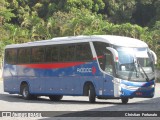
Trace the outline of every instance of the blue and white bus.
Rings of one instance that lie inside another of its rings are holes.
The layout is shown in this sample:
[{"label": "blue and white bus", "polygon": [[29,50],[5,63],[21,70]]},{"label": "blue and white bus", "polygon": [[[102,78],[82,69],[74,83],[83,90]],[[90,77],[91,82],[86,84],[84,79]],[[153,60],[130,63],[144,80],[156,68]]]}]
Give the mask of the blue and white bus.
[{"label": "blue and white bus", "polygon": [[30,99],[34,98],[38,96],[48,96],[52,100],[56,101],[61,100],[63,96],[88,96],[91,103],[95,102],[96,98],[99,99],[121,99],[124,104],[128,102],[129,99],[138,97],[145,98],[151,98],[154,96],[155,86],[154,63],[155,65],[157,59],[156,55],[153,51],[149,49],[147,44],[145,42],[132,38],[119,36],[107,35],[94,35],[92,36],[86,36],[64,37],[54,38],[50,40],[45,40],[25,43],[21,44],[7,45],[5,49],[4,65],[3,68],[4,91],[13,94],[21,94],[24,99]]}]

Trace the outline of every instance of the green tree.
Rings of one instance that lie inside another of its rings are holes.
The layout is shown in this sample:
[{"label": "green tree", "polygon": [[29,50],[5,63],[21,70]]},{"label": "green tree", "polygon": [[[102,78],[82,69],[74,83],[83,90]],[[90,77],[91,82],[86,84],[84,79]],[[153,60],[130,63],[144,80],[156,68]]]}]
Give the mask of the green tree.
[{"label": "green tree", "polygon": [[67,0],[65,6],[65,10],[70,11],[75,8],[79,9],[83,9],[84,8],[90,10],[94,12],[98,12],[100,10],[104,9],[105,4],[104,4],[103,0]]},{"label": "green tree", "polygon": [[125,1],[121,0],[103,0],[105,4],[105,8],[102,12],[101,10],[101,13],[107,15],[107,18],[112,22],[117,23],[121,23],[130,22],[132,17],[132,14],[135,8],[136,1],[134,0],[129,0]]},{"label": "green tree", "polygon": [[12,17],[15,17],[15,15],[11,12],[12,10],[6,7],[10,6],[9,5],[8,1],[7,3],[6,0],[1,0],[0,3],[0,22],[2,25],[5,21],[6,22],[10,21]]},{"label": "green tree", "polygon": [[6,30],[5,31],[4,24],[5,24],[10,21],[12,17],[15,17],[15,15],[11,12],[12,10],[6,7],[10,6],[9,5],[8,1],[7,3],[6,0],[1,0],[0,3],[0,61],[1,61],[3,54],[3,49],[6,44],[7,39],[8,41],[9,35]]},{"label": "green tree", "polygon": [[132,20],[132,22],[144,27],[147,26],[149,26],[153,19],[156,15],[156,9],[154,3],[154,2],[158,0],[137,0],[137,2],[135,6],[136,6],[135,11],[133,11]]},{"label": "green tree", "polygon": [[160,43],[159,45],[160,37],[160,21],[156,21],[156,22],[153,28],[152,27],[152,31],[151,31],[153,36],[152,41],[153,41],[153,45],[152,49],[156,52],[158,59],[158,63],[157,67],[160,68]]}]

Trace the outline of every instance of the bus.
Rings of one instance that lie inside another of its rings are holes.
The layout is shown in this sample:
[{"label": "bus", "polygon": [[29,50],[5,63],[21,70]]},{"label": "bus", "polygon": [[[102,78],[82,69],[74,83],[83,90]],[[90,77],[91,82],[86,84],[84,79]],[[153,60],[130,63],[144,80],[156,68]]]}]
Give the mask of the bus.
[{"label": "bus", "polygon": [[19,44],[7,45],[5,48],[3,68],[4,91],[10,94],[20,94],[23,98],[27,100],[35,98],[38,96],[48,96],[50,100],[57,101],[61,100],[63,96],[88,96],[89,102],[94,103],[98,99],[121,99],[122,103],[124,104],[128,103],[129,99],[136,98],[151,98],[154,96],[155,88],[155,78],[154,71],[155,73],[154,65],[157,61],[157,56],[153,51],[149,49],[148,45],[144,42],[140,40],[132,38],[122,36],[106,35],[93,35],[89,36],[82,36],[60,37],[54,38],[49,40],[45,40],[25,43]]}]

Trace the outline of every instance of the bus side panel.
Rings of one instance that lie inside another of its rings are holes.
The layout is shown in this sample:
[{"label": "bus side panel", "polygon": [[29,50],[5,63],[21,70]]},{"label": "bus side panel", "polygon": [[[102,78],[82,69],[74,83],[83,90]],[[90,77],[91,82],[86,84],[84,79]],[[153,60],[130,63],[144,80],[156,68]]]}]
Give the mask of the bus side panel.
[{"label": "bus side panel", "polygon": [[[51,71],[55,71],[51,74],[48,75],[50,76],[54,76],[50,78],[52,79],[47,79],[46,84],[46,92],[49,92],[51,94],[57,94],[74,95],[83,95],[83,86],[86,81],[93,81],[96,74],[93,71],[94,68],[92,67],[96,67],[97,63],[96,65],[95,62],[89,62],[80,65],[68,67],[69,68],[64,68],[53,70]],[[46,71],[47,73],[47,70]]]},{"label": "bus side panel", "polygon": [[[83,88],[84,84],[88,81],[92,82],[95,88],[96,94],[98,96],[102,96],[100,95],[107,96],[112,96],[113,94],[111,88],[111,80],[110,78],[109,80],[107,75],[104,76],[102,72],[100,71],[96,60],[94,60],[94,61],[75,66],[70,67],[66,68],[52,69],[38,69],[27,67],[23,65],[17,65],[19,66],[13,65],[6,65],[4,71],[4,88],[5,92],[14,93],[20,93],[20,86],[21,82],[25,81],[29,84],[30,92],[33,94],[48,95],[53,94],[74,95],[83,95]],[[109,81],[105,83],[105,80]]]},{"label": "bus side panel", "polygon": [[19,87],[17,77],[17,66],[15,65],[4,64],[3,74],[3,78],[4,82],[3,81],[4,86],[4,90],[5,92],[14,93],[19,93]]},{"label": "bus side panel", "polygon": [[[45,79],[40,78],[43,77],[42,71],[38,69],[27,68],[27,67],[20,65],[18,65],[17,68],[18,75],[18,79],[20,82],[21,83],[24,81],[28,83],[29,87],[30,93],[44,93],[45,91],[45,86],[46,82],[45,84]],[[20,87],[20,84],[19,85]]]},{"label": "bus side panel", "polygon": [[94,84],[96,91],[97,95],[102,92],[97,92],[100,90],[102,90],[103,83],[102,74],[99,70],[98,66],[96,61],[91,61],[93,62],[88,62],[83,64],[69,67],[65,68],[54,69],[50,69],[44,68],[46,69],[40,69],[28,67],[24,65],[19,65],[18,70],[19,81],[23,81],[27,80],[30,85],[30,92],[33,94],[55,94],[74,95],[83,95],[83,88],[84,84],[86,81],[90,81]]},{"label": "bus side panel", "polygon": [[106,74],[104,74],[104,78],[102,79],[104,79],[103,84],[103,96],[112,97],[113,99],[114,95],[114,89],[113,78],[114,80],[113,76]]}]

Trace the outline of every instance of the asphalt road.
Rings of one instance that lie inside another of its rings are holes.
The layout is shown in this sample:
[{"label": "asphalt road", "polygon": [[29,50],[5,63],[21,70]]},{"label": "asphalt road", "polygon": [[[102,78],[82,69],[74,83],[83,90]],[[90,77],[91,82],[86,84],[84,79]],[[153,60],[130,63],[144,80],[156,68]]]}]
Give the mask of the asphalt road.
[{"label": "asphalt road", "polygon": [[[64,96],[62,100],[57,102],[51,101],[50,101],[48,97],[41,97],[35,100],[23,100],[21,96],[19,95],[11,95],[7,93],[3,92],[3,83],[4,82],[0,81],[0,111],[55,111],[53,112],[46,112],[46,114],[49,114],[55,116],[54,119],[59,120],[63,119],[68,120],[77,118],[76,119],[76,120],[80,119],[81,120],[85,119],[106,120],[106,116],[103,114],[108,111],[108,114],[112,114],[114,113],[110,113],[110,111],[114,111],[116,112],[113,114],[119,114],[116,111],[136,111],[160,111],[160,84],[156,84],[156,90],[154,98],[138,98],[130,99],[128,104],[121,104],[121,100],[96,100],[96,103],[92,104],[88,102],[88,97],[82,97]],[[49,120],[54,118],[48,117],[39,117],[37,118],[33,118],[31,119]],[[119,117],[116,117],[120,120],[127,119],[130,117],[131,120],[136,118],[134,117],[128,116],[128,117],[123,118]],[[160,118],[142,117],[137,119],[148,119],[148,120],[152,119],[156,119],[158,120]],[[111,117],[107,117],[107,119],[113,120],[116,118]],[[90,111],[92,112],[85,113],[82,111]],[[71,116],[73,115],[73,117],[65,117],[68,116],[66,115]],[[55,112],[57,111],[64,111],[62,112]],[[17,117],[17,118],[14,119],[21,119]],[[23,118],[23,119],[27,119],[28,118]],[[56,115],[53,114],[56,113]],[[96,112],[99,111],[101,112]]]}]

